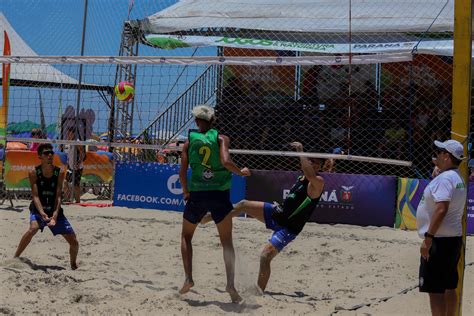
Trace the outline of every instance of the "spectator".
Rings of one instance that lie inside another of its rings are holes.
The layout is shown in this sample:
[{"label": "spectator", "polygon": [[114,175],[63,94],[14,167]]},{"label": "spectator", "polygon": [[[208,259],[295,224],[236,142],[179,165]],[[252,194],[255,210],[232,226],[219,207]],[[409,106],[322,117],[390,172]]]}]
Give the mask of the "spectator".
[{"label": "spectator", "polygon": [[315,106],[319,104],[318,82],[318,78],[320,74],[322,69],[322,65],[315,65],[310,68],[304,75],[301,92],[303,100],[309,104]]},{"label": "spectator", "polygon": [[243,84],[240,79],[241,78],[235,77],[231,77],[228,81],[223,90],[223,103],[227,105],[231,105],[234,108],[238,107],[242,102],[244,98],[243,88]]},{"label": "spectator", "polygon": [[[31,138],[41,139],[45,139],[46,138],[42,130],[38,128],[35,128],[31,130]],[[31,151],[35,151],[36,152],[40,144],[41,143],[32,142],[29,147],[30,152]]]},{"label": "spectator", "polygon": [[386,155],[394,154],[400,157],[404,157],[403,148],[404,150],[404,143],[407,137],[407,133],[402,124],[404,123],[396,119],[391,119],[389,128],[385,129],[384,137],[386,149],[387,150]]},{"label": "spectator", "polygon": [[[323,172],[334,173],[336,172],[336,160],[333,158],[329,158],[331,159],[326,159],[322,169]],[[336,147],[330,152],[333,154],[335,154],[344,155],[345,153],[342,149],[341,147]]]},{"label": "spectator", "polygon": [[[65,186],[65,193],[66,199],[71,199],[71,190],[70,185],[73,184],[73,190],[75,202],[79,204],[80,200],[81,191],[80,184],[81,178],[84,166],[84,163],[86,156],[85,146],[80,145],[80,146],[70,144],[65,146],[65,151],[67,155],[68,159],[68,170],[66,175],[66,179],[68,183]],[[76,140],[76,130],[73,126],[67,129],[67,135],[66,133],[67,140]]]}]

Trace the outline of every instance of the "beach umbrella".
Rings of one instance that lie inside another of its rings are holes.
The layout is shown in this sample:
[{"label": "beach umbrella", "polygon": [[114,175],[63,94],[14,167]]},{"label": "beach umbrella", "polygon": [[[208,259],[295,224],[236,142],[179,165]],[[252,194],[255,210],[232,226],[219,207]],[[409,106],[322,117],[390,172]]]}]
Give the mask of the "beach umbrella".
[{"label": "beach umbrella", "polygon": [[12,137],[19,138],[30,138],[31,136],[31,132],[23,132],[19,133],[11,134]]},{"label": "beach umbrella", "polygon": [[33,122],[29,120],[26,120],[21,122],[15,123],[13,122],[8,124],[7,131],[8,134],[16,134],[24,132],[31,132],[32,129],[36,128],[40,128],[40,124]]}]

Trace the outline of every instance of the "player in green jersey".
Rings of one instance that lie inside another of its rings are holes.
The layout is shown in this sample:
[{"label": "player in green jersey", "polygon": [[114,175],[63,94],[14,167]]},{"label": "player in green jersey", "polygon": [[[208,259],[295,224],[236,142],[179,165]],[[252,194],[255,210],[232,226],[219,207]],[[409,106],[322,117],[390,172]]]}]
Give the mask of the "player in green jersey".
[{"label": "player in green jersey", "polygon": [[[261,254],[260,261],[260,269],[257,284],[260,290],[264,291],[270,277],[270,264],[273,258],[280,252],[292,241],[296,238],[310,218],[322,194],[324,185],[324,179],[318,173],[324,164],[325,160],[318,158],[308,158],[301,156],[300,159],[303,176],[299,176],[282,204],[243,200],[236,204],[233,211],[227,217],[234,217],[245,213],[265,224],[267,228],[273,231],[272,235]],[[298,142],[294,142],[290,145],[299,152],[303,152],[303,145]],[[200,223],[207,223],[211,219],[206,215]]]},{"label": "player in green jersey", "polygon": [[[181,158],[180,179],[186,204],[184,212],[181,239],[181,250],[185,274],[185,283],[179,292],[184,295],[194,284],[192,273],[192,238],[198,224],[209,211],[217,227],[223,249],[227,280],[226,290],[230,295],[233,302],[240,302],[241,298],[234,286],[234,274],[235,256],[232,239],[232,217],[225,217],[232,211],[233,206],[230,200],[231,173],[243,176],[249,176],[250,172],[248,168],[239,169],[231,159],[229,151],[229,137],[219,134],[217,130],[211,127],[215,119],[213,108],[206,105],[194,107],[193,112],[198,130],[190,131],[188,141],[184,144]],[[188,182],[187,175],[188,164],[191,168],[191,176]]]}]

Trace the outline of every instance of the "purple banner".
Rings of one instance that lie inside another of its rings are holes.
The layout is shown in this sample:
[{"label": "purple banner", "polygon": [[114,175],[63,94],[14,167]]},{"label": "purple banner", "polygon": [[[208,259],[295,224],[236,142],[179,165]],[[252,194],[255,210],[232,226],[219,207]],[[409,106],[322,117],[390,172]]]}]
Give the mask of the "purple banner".
[{"label": "purple banner", "polygon": [[[311,220],[318,223],[331,223],[348,224],[364,226],[386,226],[393,227],[395,215],[397,177],[384,176],[320,173],[325,180],[325,187],[321,199]],[[297,177],[302,172],[263,171],[253,170],[252,175],[247,181],[247,199],[271,202],[275,201],[282,202],[295,182]]]},{"label": "purple banner", "polygon": [[470,235],[474,235],[474,181],[470,181],[468,187],[468,193],[467,214],[467,234]]}]

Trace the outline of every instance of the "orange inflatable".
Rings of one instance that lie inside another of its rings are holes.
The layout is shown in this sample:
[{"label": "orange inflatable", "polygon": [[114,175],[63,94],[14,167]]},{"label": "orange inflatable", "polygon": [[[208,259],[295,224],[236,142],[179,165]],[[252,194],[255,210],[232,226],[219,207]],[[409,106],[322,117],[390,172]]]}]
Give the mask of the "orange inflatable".
[{"label": "orange inflatable", "polygon": [[28,150],[28,146],[26,144],[19,142],[7,142],[6,150]]}]

